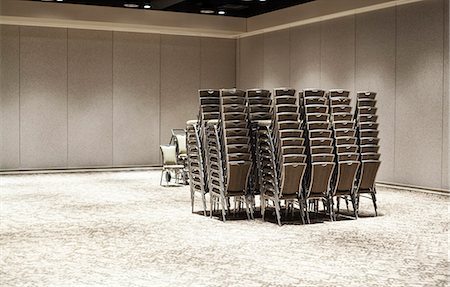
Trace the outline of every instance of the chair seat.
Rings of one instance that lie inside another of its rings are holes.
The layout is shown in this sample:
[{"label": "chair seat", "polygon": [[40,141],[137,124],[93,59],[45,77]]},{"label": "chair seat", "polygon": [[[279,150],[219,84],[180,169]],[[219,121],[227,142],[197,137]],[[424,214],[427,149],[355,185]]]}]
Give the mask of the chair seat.
[{"label": "chair seat", "polygon": [[163,169],[181,169],[185,167],[182,165],[165,165],[164,164]]}]

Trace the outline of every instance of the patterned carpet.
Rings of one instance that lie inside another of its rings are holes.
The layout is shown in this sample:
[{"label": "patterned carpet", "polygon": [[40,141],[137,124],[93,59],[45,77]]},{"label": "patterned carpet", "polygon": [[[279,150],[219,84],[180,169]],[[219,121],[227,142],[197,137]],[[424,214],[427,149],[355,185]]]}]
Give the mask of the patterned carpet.
[{"label": "patterned carpet", "polygon": [[[415,192],[378,189],[379,217],[372,217],[373,210],[370,200],[363,200],[361,208],[364,217],[357,220],[324,221],[306,226],[288,223],[280,227],[270,222],[239,220],[225,222],[190,213],[189,187],[160,188],[158,171],[136,171],[132,172],[116,172],[1,176],[0,181],[1,223],[0,228],[0,286],[449,286],[449,197]],[[197,209],[201,207],[199,195]]]}]

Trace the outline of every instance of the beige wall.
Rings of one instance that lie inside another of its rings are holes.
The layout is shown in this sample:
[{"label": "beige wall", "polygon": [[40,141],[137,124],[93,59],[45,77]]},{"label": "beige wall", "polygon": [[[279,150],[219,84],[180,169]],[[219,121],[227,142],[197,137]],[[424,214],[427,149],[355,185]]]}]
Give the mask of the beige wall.
[{"label": "beige wall", "polygon": [[338,88],[348,89],[353,92],[366,89],[378,92],[382,164],[378,179],[380,181],[426,187],[449,189],[448,174],[448,140],[449,136],[448,117],[448,0],[429,0],[375,11],[243,38],[238,40],[239,67],[237,83],[239,88],[264,87],[270,89],[287,85],[298,89],[317,87],[325,89]]},{"label": "beige wall", "polygon": [[382,165],[379,175],[380,181],[428,187],[449,189],[450,176],[448,169],[449,150],[448,0],[428,0],[419,2],[243,38],[237,41],[230,39],[73,29],[0,25],[0,170],[114,166],[155,165],[160,163],[158,144],[168,142],[171,128],[183,128],[185,120],[196,117],[198,100],[196,90],[200,88],[217,88],[237,86],[243,88],[291,86],[298,90],[306,87],[343,88],[353,91],[364,89],[377,91],[380,118]]},{"label": "beige wall", "polygon": [[195,118],[197,113],[197,88],[235,87],[235,39],[206,38],[151,34],[56,28],[0,25],[0,81],[0,170],[52,168],[104,167],[115,166],[158,165],[160,161],[159,143],[168,143],[171,128],[184,128],[186,120]]}]

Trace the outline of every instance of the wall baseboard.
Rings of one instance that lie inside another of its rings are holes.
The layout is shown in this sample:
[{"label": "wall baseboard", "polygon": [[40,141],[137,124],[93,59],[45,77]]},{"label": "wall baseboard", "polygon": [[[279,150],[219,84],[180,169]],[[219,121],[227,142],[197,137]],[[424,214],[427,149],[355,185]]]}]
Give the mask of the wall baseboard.
[{"label": "wall baseboard", "polygon": [[43,169],[35,169],[13,170],[6,170],[0,171],[0,175],[11,175],[34,174],[40,174],[63,173],[73,173],[96,172],[107,172],[132,171],[155,170],[161,170],[161,166],[157,165],[148,165],[144,166],[128,166],[106,167],[93,167],[71,168],[65,168]]},{"label": "wall baseboard", "polygon": [[[161,170],[162,167],[157,165],[156,165],[151,165],[147,166],[131,166],[109,167],[78,168],[70,168],[48,169],[38,169],[22,170],[0,171],[0,176],[5,175],[13,175],[36,174],[46,174],[69,173],[74,173],[97,172],[109,172],[132,171]],[[424,187],[409,185],[387,182],[378,182],[375,184],[379,187],[383,187],[395,189],[400,190],[404,190],[416,192],[421,192],[446,196],[450,196],[450,190]]]},{"label": "wall baseboard", "polygon": [[416,186],[403,184],[386,182],[377,182],[376,185],[380,187],[385,187],[395,189],[412,191],[417,192],[422,192],[434,194],[450,196],[450,190],[433,188],[427,187]]}]

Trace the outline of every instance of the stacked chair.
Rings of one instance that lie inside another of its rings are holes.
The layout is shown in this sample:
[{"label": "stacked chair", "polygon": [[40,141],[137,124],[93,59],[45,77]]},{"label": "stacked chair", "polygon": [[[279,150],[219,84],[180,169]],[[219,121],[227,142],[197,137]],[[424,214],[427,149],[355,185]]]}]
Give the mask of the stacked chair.
[{"label": "stacked chair", "polygon": [[[352,114],[351,99],[347,90],[331,90],[327,92],[319,89],[305,89],[296,96],[294,88],[277,88],[272,92],[261,89],[252,89],[245,91],[234,89],[210,90],[199,90],[200,106],[197,120],[188,121],[185,136],[178,132],[174,133],[175,145],[160,148],[166,156],[164,170],[166,175],[174,172],[177,179],[182,167],[179,162],[185,158],[190,182],[192,209],[194,213],[194,199],[197,192],[202,196],[203,214],[207,215],[207,192],[209,196],[209,217],[218,216],[224,221],[244,210],[248,219],[254,218],[255,196],[260,195],[261,214],[264,221],[267,209],[273,211],[280,226],[290,212],[292,219],[298,210],[302,223],[311,223],[310,214],[319,214],[319,207],[324,206],[320,211],[333,222],[338,215],[345,216],[340,210],[340,200],[344,199],[348,208],[351,201],[354,219],[358,217],[360,199],[366,195],[371,198],[377,215],[375,180],[380,162],[376,100],[374,92],[357,92],[356,110]],[[338,210],[334,210],[335,198]],[[188,153],[184,157],[184,147]]]},{"label": "stacked chair", "polygon": [[376,111],[376,93],[372,92],[357,92],[357,105],[355,111],[354,117],[356,121],[357,129],[357,141],[359,149],[360,159],[360,168],[357,177],[357,189],[356,193],[357,209],[359,209],[360,198],[362,194],[369,194],[373,202],[375,213],[377,216],[376,194],[375,181],[377,172],[380,165],[379,142],[378,133],[379,135]]},{"label": "stacked chair", "polygon": [[341,198],[345,199],[347,205],[350,197],[353,207],[354,217],[357,218],[355,183],[355,179],[360,165],[358,152],[357,152],[355,122],[351,111],[349,91],[341,90],[331,90],[326,93],[329,105],[329,111],[331,119],[331,127],[333,136],[335,160],[336,164],[331,182],[332,190],[332,196],[337,198],[337,210],[339,213],[339,204]]},{"label": "stacked chair", "polygon": [[231,199],[234,199],[234,206],[240,208],[244,203],[248,219],[253,218],[252,194],[248,190],[251,169],[252,163],[251,158],[249,129],[248,125],[246,101],[246,92],[234,89],[224,89],[220,91],[220,119],[217,124],[212,123],[207,126],[207,133],[209,154],[208,161],[209,159],[208,167],[210,168],[209,179],[210,209],[212,210],[216,203],[221,206],[222,216],[222,220],[225,221],[227,213],[232,212],[231,207]]},{"label": "stacked chair", "polygon": [[[297,102],[294,89],[284,88],[274,89],[273,98],[273,112],[272,121],[270,128],[266,125],[262,124],[258,142],[258,152],[259,158],[257,161],[259,165],[261,186],[261,212],[264,221],[266,208],[272,202],[275,209],[278,224],[281,225],[281,204],[284,200],[284,205],[286,216],[290,209],[294,214],[295,204],[298,204],[302,221],[305,221],[305,210],[302,186],[303,176],[306,169],[306,159],[303,134]],[[264,133],[263,127],[267,128]]]},{"label": "stacked chair", "polygon": [[309,211],[312,208],[314,212],[319,213],[319,201],[322,200],[326,214],[328,212],[331,222],[334,218],[333,213],[333,207],[332,192],[330,183],[335,164],[335,158],[332,134],[330,127],[330,121],[328,101],[323,90],[313,89],[306,89],[299,93],[299,100],[301,116],[304,122],[303,126],[305,135],[306,143],[307,162],[308,164],[304,181],[306,213],[308,223],[310,222]]},{"label": "stacked chair", "polygon": [[204,184],[205,181],[203,167],[204,167],[202,154],[201,149],[201,145],[199,137],[198,124],[198,120],[191,120],[186,123],[187,127],[186,131],[187,145],[187,165],[189,177],[189,181],[191,194],[191,200],[192,212],[194,212],[194,205],[195,193],[198,192],[202,195],[203,208],[203,213],[206,217],[206,192]]},{"label": "stacked chair", "polygon": [[200,105],[197,124],[194,125],[196,138],[199,162],[199,167],[201,175],[201,189],[192,188],[191,184],[191,201],[193,207],[194,205],[194,195],[192,192],[201,191],[203,203],[204,210],[203,212],[206,216],[206,201],[205,194],[209,192],[208,173],[209,175],[209,159],[208,138],[206,133],[208,124],[217,123],[220,116],[220,95],[219,90],[203,89],[199,91]]},{"label": "stacked chair", "polygon": [[[246,94],[247,96],[247,103],[248,119],[250,131],[250,139],[251,157],[253,162],[256,162],[257,158],[257,136],[262,127],[262,132],[267,131],[266,126],[271,124],[272,118],[272,103],[270,91],[259,89],[249,89]],[[249,189],[253,195],[257,195],[260,193],[258,173],[259,175],[258,164],[253,164],[249,181]]]}]

